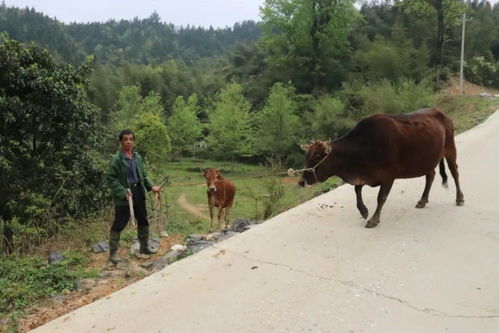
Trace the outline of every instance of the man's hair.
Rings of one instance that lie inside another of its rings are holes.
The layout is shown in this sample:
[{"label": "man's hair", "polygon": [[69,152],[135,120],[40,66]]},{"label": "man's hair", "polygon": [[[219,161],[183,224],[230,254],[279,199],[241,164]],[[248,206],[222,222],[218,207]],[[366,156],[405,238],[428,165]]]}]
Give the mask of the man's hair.
[{"label": "man's hair", "polygon": [[118,137],[120,142],[122,141],[124,135],[129,135],[131,134],[133,139],[135,140],[135,138],[134,134],[131,130],[127,129],[125,129],[120,132]]}]

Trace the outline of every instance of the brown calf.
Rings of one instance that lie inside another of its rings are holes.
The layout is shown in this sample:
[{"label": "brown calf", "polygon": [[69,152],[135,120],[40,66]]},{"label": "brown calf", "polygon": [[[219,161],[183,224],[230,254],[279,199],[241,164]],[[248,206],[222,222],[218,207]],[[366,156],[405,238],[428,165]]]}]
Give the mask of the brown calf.
[{"label": "brown calf", "polygon": [[366,225],[367,229],[374,227],[379,223],[381,211],[395,179],[426,176],[426,184],[421,198],[415,207],[422,208],[428,203],[429,192],[434,179],[436,166],[440,165],[440,173],[443,179],[443,185],[446,186],[447,176],[445,172],[444,157],[456,184],[456,206],[464,205],[464,197],[460,187],[452,121],[437,109],[423,109],[414,112],[397,115],[376,114],[363,119],[345,136],[332,142],[320,141],[301,147],[307,152],[305,169],[299,185],[321,182],[332,176],[336,175],[355,187],[358,209],[364,218],[368,218],[368,210],[362,200],[362,186],[367,185],[373,187],[380,186],[376,211]]},{"label": "brown calf", "polygon": [[210,228],[212,227],[213,221],[213,213],[214,207],[218,207],[218,227],[220,228],[222,217],[225,221],[225,228],[226,230],[229,220],[230,210],[233,204],[234,197],[236,192],[236,187],[231,181],[222,177],[219,169],[214,169],[208,168],[204,170],[203,176],[206,178],[208,188],[207,192],[211,223],[210,221]]}]

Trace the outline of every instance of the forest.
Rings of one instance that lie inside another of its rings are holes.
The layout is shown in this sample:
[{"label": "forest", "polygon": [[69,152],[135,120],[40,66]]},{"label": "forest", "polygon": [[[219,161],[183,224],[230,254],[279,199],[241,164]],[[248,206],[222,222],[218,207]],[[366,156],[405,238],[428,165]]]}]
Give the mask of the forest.
[{"label": "forest", "polygon": [[[154,179],[161,182],[177,162],[200,160],[189,167],[224,164],[228,171],[244,164],[253,171],[260,167],[274,170],[303,165],[303,155],[298,144],[318,139],[333,139],[344,135],[361,117],[378,112],[399,113],[437,105],[451,110],[463,102],[441,93],[459,76],[462,16],[467,15],[464,56],[464,75],[467,81],[491,89],[499,89],[499,5],[484,1],[434,0],[367,1],[293,0],[266,0],[261,10],[261,22],[245,21],[226,28],[179,26],[164,22],[155,11],[147,19],[65,24],[31,8],[14,8],[2,3],[0,10],[0,211],[1,252],[4,256],[25,253],[50,238],[101,218],[112,203],[105,179],[109,158],[117,149],[117,132],[130,127],[136,134],[138,151],[146,158]],[[14,305],[0,302],[0,310],[13,309]],[[185,233],[187,229],[177,223],[176,230]]]}]

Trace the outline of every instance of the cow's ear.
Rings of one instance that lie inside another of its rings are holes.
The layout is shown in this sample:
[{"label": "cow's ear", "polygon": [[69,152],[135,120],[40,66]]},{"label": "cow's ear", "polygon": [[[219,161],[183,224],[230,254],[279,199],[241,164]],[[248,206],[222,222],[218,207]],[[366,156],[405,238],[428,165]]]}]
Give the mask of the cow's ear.
[{"label": "cow's ear", "polygon": [[200,171],[205,178],[206,175],[206,171],[207,173],[206,169],[202,168],[200,168]]},{"label": "cow's ear", "polygon": [[324,148],[325,153],[327,154],[331,153],[332,149],[332,145],[330,141],[325,141],[321,142],[321,143]]},{"label": "cow's ear", "polygon": [[310,144],[303,144],[299,146],[301,147],[300,148],[306,152],[308,152],[311,146]]}]

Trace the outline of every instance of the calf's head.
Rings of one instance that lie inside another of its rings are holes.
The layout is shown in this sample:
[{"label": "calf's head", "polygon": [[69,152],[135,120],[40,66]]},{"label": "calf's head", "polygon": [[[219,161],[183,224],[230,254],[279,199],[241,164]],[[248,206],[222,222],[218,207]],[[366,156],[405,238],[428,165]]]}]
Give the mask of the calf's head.
[{"label": "calf's head", "polygon": [[209,168],[205,169],[204,168],[203,174],[204,178],[205,178],[207,183],[208,189],[211,192],[216,192],[216,188],[215,183],[217,180],[221,179],[221,176],[220,169],[216,169]]},{"label": "calf's head", "polygon": [[305,184],[311,185],[317,182],[323,182],[331,176],[330,168],[328,159],[331,155],[332,151],[332,144],[328,141],[316,141],[310,144],[305,144],[300,146],[306,153],[306,158],[305,167],[299,182],[299,186],[305,186]]}]

